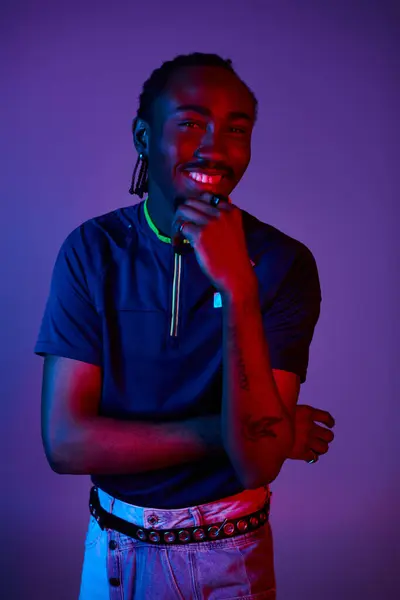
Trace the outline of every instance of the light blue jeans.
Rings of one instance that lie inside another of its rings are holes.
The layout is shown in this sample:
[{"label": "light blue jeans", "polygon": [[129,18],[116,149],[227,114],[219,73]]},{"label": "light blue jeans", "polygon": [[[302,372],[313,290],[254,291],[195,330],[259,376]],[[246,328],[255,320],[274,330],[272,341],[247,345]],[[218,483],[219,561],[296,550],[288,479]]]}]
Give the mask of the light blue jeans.
[{"label": "light blue jeans", "polygon": [[[102,530],[91,515],[86,539],[79,600],[275,600],[276,596],[271,527],[268,522],[255,531],[227,539],[184,545],[156,545],[140,541],[111,530]],[[266,486],[255,490],[246,490],[239,494],[206,504],[180,509],[158,509],[138,507],[118,500],[99,489],[100,503],[105,510],[144,528],[163,529],[203,526],[246,515],[263,507],[270,489]]]}]

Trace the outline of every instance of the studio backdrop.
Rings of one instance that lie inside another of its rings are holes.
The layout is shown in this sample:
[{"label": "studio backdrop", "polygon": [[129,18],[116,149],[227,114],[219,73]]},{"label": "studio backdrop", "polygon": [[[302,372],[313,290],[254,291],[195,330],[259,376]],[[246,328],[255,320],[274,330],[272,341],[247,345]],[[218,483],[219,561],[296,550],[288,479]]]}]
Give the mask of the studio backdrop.
[{"label": "studio backdrop", "polygon": [[65,237],[83,221],[138,200],[127,193],[136,156],[130,130],[142,84],[163,61],[191,51],[214,52],[228,58],[259,99],[259,117],[253,136],[251,165],[232,197],[234,203],[309,246],[317,260],[322,288],[322,312],[311,347],[309,372],[298,402],[329,410],[336,419],[335,439],[328,454],[313,465],[288,460],[273,487],[271,518],[274,535],[279,600],[395,600],[399,565],[398,407],[399,403],[398,180],[396,76],[398,13],[396,4],[383,1],[205,0],[196,5],[181,0],[36,2],[3,0],[0,7],[1,83],[1,182],[0,291],[1,351],[0,367],[1,409],[1,557],[0,598],[8,599],[70,600],[77,597],[88,516],[89,477],[55,475],[46,462],[40,438],[40,403],[42,360],[33,353],[57,252]]}]

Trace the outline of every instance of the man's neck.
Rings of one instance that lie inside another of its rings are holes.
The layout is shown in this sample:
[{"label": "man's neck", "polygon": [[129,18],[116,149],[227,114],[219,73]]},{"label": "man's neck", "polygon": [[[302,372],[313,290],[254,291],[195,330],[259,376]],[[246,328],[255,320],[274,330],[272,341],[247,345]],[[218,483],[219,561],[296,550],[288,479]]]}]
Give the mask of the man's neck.
[{"label": "man's neck", "polygon": [[147,209],[153,223],[161,234],[167,237],[171,237],[172,224],[175,212],[171,204],[157,188],[149,185],[149,193],[147,203]]}]

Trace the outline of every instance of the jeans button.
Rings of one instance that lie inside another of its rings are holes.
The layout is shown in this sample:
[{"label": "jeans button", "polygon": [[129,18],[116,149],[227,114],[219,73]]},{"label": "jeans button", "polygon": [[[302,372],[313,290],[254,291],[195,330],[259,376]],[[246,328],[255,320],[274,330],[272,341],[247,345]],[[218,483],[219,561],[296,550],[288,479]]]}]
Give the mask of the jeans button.
[{"label": "jeans button", "polygon": [[149,524],[153,526],[158,522],[158,518],[154,515],[148,518],[148,520]]},{"label": "jeans button", "polygon": [[112,587],[119,587],[120,585],[120,580],[121,579],[112,577],[112,578],[109,579],[109,582]]},{"label": "jeans button", "polygon": [[115,550],[118,546],[117,542],[115,540],[111,540],[109,543],[109,547],[111,550]]}]

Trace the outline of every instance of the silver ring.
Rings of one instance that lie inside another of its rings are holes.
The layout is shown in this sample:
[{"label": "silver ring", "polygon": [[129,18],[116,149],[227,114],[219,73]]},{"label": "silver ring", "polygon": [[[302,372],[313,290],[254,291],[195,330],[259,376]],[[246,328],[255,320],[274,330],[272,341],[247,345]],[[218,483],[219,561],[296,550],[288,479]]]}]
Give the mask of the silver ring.
[{"label": "silver ring", "polygon": [[313,454],[313,458],[310,460],[305,461],[309,464],[312,464],[317,462],[319,458],[319,455],[315,451],[311,449],[311,451]]},{"label": "silver ring", "polygon": [[217,207],[221,199],[219,196],[217,196],[213,195],[210,201],[210,203],[213,207]]}]

